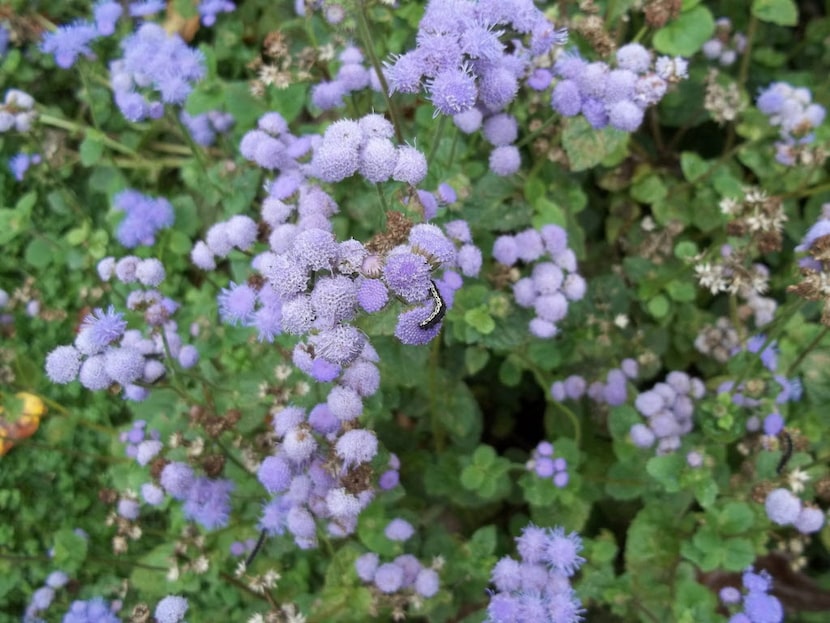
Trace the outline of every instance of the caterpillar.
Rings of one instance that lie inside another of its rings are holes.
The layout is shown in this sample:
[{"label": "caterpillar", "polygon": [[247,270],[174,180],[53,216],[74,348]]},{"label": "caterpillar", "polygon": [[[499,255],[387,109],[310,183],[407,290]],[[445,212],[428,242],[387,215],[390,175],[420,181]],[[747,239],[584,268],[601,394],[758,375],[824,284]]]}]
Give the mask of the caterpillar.
[{"label": "caterpillar", "polygon": [[434,281],[430,280],[429,290],[434,302],[434,307],[431,313],[424,320],[419,323],[419,327],[424,330],[432,328],[442,321],[446,313],[446,305],[437,288]]},{"label": "caterpillar", "polygon": [[253,549],[245,561],[244,565],[246,569],[248,568],[255,558],[259,552],[263,545],[267,535],[267,531],[263,529],[260,534],[258,539]]},{"label": "caterpillar", "polygon": [[784,444],[784,448],[782,452],[782,456],[776,468],[776,473],[780,475],[793,454],[793,442],[789,433],[785,431],[781,432]]}]

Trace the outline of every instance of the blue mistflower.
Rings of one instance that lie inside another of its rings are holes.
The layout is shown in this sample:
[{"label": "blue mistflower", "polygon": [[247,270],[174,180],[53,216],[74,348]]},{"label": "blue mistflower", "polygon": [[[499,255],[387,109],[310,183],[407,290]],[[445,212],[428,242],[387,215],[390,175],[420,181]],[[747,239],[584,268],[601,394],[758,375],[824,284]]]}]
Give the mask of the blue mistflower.
[{"label": "blue mistflower", "polygon": [[332,328],[322,331],[313,338],[312,342],[318,355],[329,362],[341,366],[347,365],[354,361],[360,354],[366,341],[366,336],[358,329],[349,325],[338,325]]},{"label": "blue mistflower", "polygon": [[92,59],[93,53],[89,44],[100,36],[95,24],[85,21],[79,21],[72,24],[59,27],[58,29],[45,35],[41,44],[42,51],[54,55],[56,64],[63,69],[71,68],[81,54]]},{"label": "blue mistflower", "polygon": [[359,394],[352,389],[339,385],[332,388],[327,398],[327,405],[332,414],[340,420],[345,422],[357,419],[363,411],[363,403]]},{"label": "blue mistflower", "polygon": [[435,106],[435,117],[439,114],[452,115],[462,113],[470,109],[475,105],[478,93],[474,77],[466,67],[450,68],[439,72],[427,85],[432,101]]},{"label": "blue mistflower", "polygon": [[234,489],[233,481],[222,479],[213,480],[206,477],[200,477],[194,481],[193,485],[189,490],[183,506],[183,511],[186,518],[194,520],[209,530],[225,526],[229,520],[230,510],[230,492]]},{"label": "blue mistflower", "polygon": [[99,352],[122,337],[127,326],[127,323],[121,312],[116,312],[114,306],[110,305],[106,311],[98,308],[84,318],[80,328],[79,338],[83,335],[83,342],[91,347],[90,354]]},{"label": "blue mistflower", "polygon": [[412,186],[416,186],[423,181],[427,173],[427,163],[425,155],[415,148],[408,145],[398,146],[398,156],[393,175],[394,180],[407,183]]},{"label": "blue mistflower", "polygon": [[162,598],[157,605],[154,614],[158,623],[178,623],[183,620],[188,608],[188,603],[186,598],[178,596],[173,595]]},{"label": "blue mistflower", "polygon": [[59,346],[49,353],[46,359],[45,366],[46,373],[48,377],[52,382],[62,384],[68,383],[76,379],[81,367],[81,363],[80,354],[77,349],[72,346]]},{"label": "blue mistflower", "polygon": [[200,0],[198,8],[202,24],[207,27],[215,25],[217,15],[221,13],[229,13],[234,11],[236,7],[234,3],[228,0]]},{"label": "blue mistflower", "polygon": [[115,31],[115,26],[117,21],[121,16],[123,12],[122,6],[117,2],[113,0],[99,0],[93,8],[93,14],[99,35],[106,36],[112,35]]},{"label": "blue mistflower", "polygon": [[223,321],[233,325],[240,324],[247,325],[252,321],[257,297],[256,291],[246,284],[238,285],[231,282],[228,289],[223,289],[217,297],[219,309],[219,314]]},{"label": "blue mistflower", "polygon": [[379,566],[374,576],[374,582],[376,587],[383,593],[393,593],[399,590],[402,586],[404,573],[401,567],[394,563],[386,563]]},{"label": "blue mistflower", "polygon": [[163,197],[154,198],[130,189],[121,192],[115,196],[113,202],[115,211],[124,211],[126,215],[117,228],[116,236],[121,244],[128,248],[133,248],[140,245],[154,245],[156,233],[161,229],[170,227],[174,221],[174,215],[173,208],[169,201]]},{"label": "blue mistflower", "polygon": [[395,331],[395,335],[403,344],[412,345],[421,345],[429,343],[433,338],[437,336],[441,328],[441,323],[425,328],[420,325],[433,314],[433,307],[431,303],[405,312],[398,317],[398,322]]},{"label": "blue mistflower", "polygon": [[425,300],[429,295],[431,269],[426,259],[422,255],[410,252],[401,252],[388,257],[384,269],[384,278],[391,291],[408,303],[413,303]]},{"label": "blue mistflower", "polygon": [[518,148],[513,145],[504,145],[495,148],[491,153],[488,162],[490,171],[499,176],[508,176],[514,174],[521,167],[521,159]]}]

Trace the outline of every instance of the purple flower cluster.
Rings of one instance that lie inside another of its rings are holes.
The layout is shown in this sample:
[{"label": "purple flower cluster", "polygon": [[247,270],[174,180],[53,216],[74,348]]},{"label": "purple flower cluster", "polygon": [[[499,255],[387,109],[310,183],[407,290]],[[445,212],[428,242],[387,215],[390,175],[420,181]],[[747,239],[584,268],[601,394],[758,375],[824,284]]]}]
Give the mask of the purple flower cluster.
[{"label": "purple flower cluster", "polygon": [[[164,357],[177,358],[182,367],[192,367],[198,360],[198,351],[192,346],[183,344],[176,324],[171,317],[179,305],[155,290],[135,290],[128,295],[127,305],[130,310],[143,311],[150,335],[146,337],[138,330],[127,330],[127,323],[122,314],[111,305],[107,310],[97,309],[86,317],[81,326],[73,345],[58,346],[46,357],[45,368],[48,377],[53,383],[65,384],[78,379],[83,386],[94,391],[106,390],[116,383],[121,386],[125,398],[136,401],[144,400],[150,394],[146,386],[156,382],[165,374]],[[114,275],[123,283],[139,282],[151,286],[158,285],[165,277],[162,263],[153,258],[143,260],[134,256],[128,256],[117,261],[109,256],[99,263],[98,270],[102,279],[107,280]]]},{"label": "purple flower cluster", "polygon": [[541,441],[534,450],[531,457],[526,466],[529,471],[533,471],[539,478],[551,479],[555,486],[562,488],[568,484],[569,477],[567,461],[562,457],[554,457],[554,446],[550,442]]},{"label": "purple flower cluster", "polygon": [[[205,60],[201,52],[191,48],[176,34],[168,34],[160,25],[148,22],[141,25],[136,32],[124,39],[121,44],[124,54],[123,58],[110,62],[110,78],[117,106],[126,119],[133,122],[159,118],[163,113],[165,104],[183,105],[196,82],[200,81],[206,73]],[[161,100],[150,100],[147,95],[156,92]]]},{"label": "purple flower cluster", "polygon": [[314,148],[314,153],[306,173],[325,182],[338,182],[357,173],[372,183],[386,182],[391,179],[416,186],[427,176],[427,158],[418,150],[408,145],[396,146],[392,141],[394,130],[392,124],[379,114],[369,114],[357,121],[346,119],[336,121],[327,128],[321,140]]},{"label": "purple flower cluster", "polygon": [[750,566],[742,575],[742,581],[744,592],[734,586],[727,586],[721,589],[719,595],[721,602],[728,608],[734,611],[739,604],[743,611],[733,614],[728,623],[782,623],[784,619],[784,612],[780,601],[772,595],[768,594],[772,586],[772,580],[769,574],[764,570],[757,574]]},{"label": "purple flower cluster", "polygon": [[652,447],[657,441],[656,454],[667,454],[678,449],[681,443],[681,437],[691,431],[693,427],[694,401],[702,398],[705,393],[705,388],[701,380],[690,376],[684,372],[676,371],[668,374],[665,381],[656,384],[650,389],[639,394],[635,400],[635,407],[640,414],[647,419],[647,424],[641,423],[634,424],[630,430],[631,441],[637,446],[643,448]]},{"label": "purple flower cluster", "polygon": [[193,520],[209,531],[226,526],[230,517],[230,494],[234,488],[234,483],[226,479],[213,479],[206,476],[197,476],[188,464],[180,462],[171,462],[165,466],[160,475],[160,484],[164,491],[173,498],[183,503],[183,512],[186,519]]},{"label": "purple flower cluster", "polygon": [[612,368],[607,372],[605,382],[597,380],[589,384],[584,377],[577,375],[571,375],[563,381],[555,381],[550,388],[552,398],[559,403],[568,399],[577,401],[585,395],[598,404],[606,404],[610,406],[619,406],[625,403],[628,397],[628,381],[638,378],[639,366],[634,359],[627,358],[623,360],[619,368]]},{"label": "purple flower cluster", "polygon": [[782,526],[792,525],[803,534],[808,534],[817,532],[823,527],[825,518],[824,512],[820,508],[804,506],[799,498],[785,488],[779,488],[770,492],[765,501],[765,510],[770,520],[775,523]]},{"label": "purple flower cluster", "polygon": [[311,89],[311,101],[313,105],[324,111],[344,107],[344,98],[350,94],[370,87],[377,92],[381,90],[380,83],[374,68],[366,66],[362,52],[356,46],[349,46],[342,51],[338,57],[341,64],[333,80],[320,82]]},{"label": "purple flower cluster", "polygon": [[759,110],[769,117],[771,126],[778,127],[781,140],[776,143],[776,161],[789,167],[796,163],[799,148],[813,142],[815,138],[814,130],[823,123],[826,113],[825,107],[813,102],[810,90],[806,87],[796,88],[784,82],[775,82],[759,93],[756,103]]},{"label": "purple flower cluster", "polygon": [[77,600],[72,603],[69,609],[62,619],[61,623],[120,623],[120,619],[115,615],[114,610],[117,606],[117,601],[109,605],[102,597],[96,597],[87,601]]},{"label": "purple flower cluster", "polygon": [[23,181],[24,177],[30,166],[40,164],[42,161],[40,154],[34,154],[20,153],[10,158],[8,165],[10,170],[17,181]]},{"label": "purple flower cluster", "polygon": [[297,137],[289,131],[287,121],[278,113],[273,112],[264,114],[258,121],[257,128],[246,133],[241,140],[239,148],[243,157],[270,171],[278,170],[281,174],[270,185],[270,194],[279,199],[284,199],[294,194],[305,179],[305,164],[300,160],[312,150],[312,135]]},{"label": "purple flower cluster", "polygon": [[236,8],[234,2],[227,0],[201,0],[198,5],[198,9],[202,25],[209,28],[215,24],[217,16],[221,13],[228,13],[233,12]]},{"label": "purple flower cluster", "polygon": [[[772,402],[772,396],[774,391],[774,404],[779,405],[800,400],[802,392],[801,381],[797,378],[788,379],[783,375],[777,373],[778,361],[778,354],[775,342],[770,343],[767,347],[761,350],[766,342],[766,335],[758,334],[747,340],[745,349],[747,353],[757,354],[764,368],[771,373],[773,383],[767,383],[765,389],[769,396],[749,396],[745,395],[746,388],[744,382],[736,387],[734,381],[724,381],[717,388],[717,394],[731,393],[731,403],[743,407],[756,408],[765,404],[765,398],[769,398],[768,402]],[[759,417],[754,415],[747,420],[747,429],[751,432],[757,431],[761,425]],[[743,352],[741,348],[735,347],[730,355],[736,356]]]},{"label": "purple flower cluster", "polygon": [[566,534],[563,528],[542,528],[529,523],[516,540],[521,561],[508,557],[502,557],[496,564],[491,573],[491,580],[496,589],[491,595],[486,621],[493,623],[512,623],[516,621],[533,621],[539,623],[576,623],[582,620],[584,610],[570,583],[570,579],[585,561],[579,554],[583,546],[580,537],[574,532]]},{"label": "purple flower cluster", "polygon": [[[532,0],[487,0],[479,2],[468,0],[430,0],[419,25],[415,48],[398,57],[383,70],[391,92],[418,93],[424,85],[437,114],[454,115],[470,110],[477,104],[491,112],[502,111],[517,95],[520,81],[529,73],[532,58],[549,53],[554,46],[564,44],[567,38],[566,30],[557,30]],[[501,38],[510,36],[510,50]],[[525,35],[528,46],[521,40],[515,35]]]},{"label": "purple flower cluster", "polygon": [[0,134],[13,129],[19,132],[25,132],[29,131],[36,115],[34,108],[35,101],[33,97],[27,93],[17,89],[9,89],[5,94],[3,102],[0,106]]},{"label": "purple flower cluster", "polygon": [[58,67],[65,69],[71,68],[81,55],[91,60],[94,56],[90,44],[101,35],[94,23],[87,21],[77,21],[71,24],[60,26],[54,31],[45,33],[40,48],[44,53],[52,54]]},{"label": "purple flower cluster", "polygon": [[128,457],[136,460],[141,466],[145,466],[158,455],[164,445],[160,440],[160,433],[155,429],[147,433],[145,420],[134,420],[131,430],[120,433],[119,440],[125,444],[125,452]]},{"label": "purple flower cluster", "polygon": [[[380,557],[375,552],[368,552],[355,559],[355,569],[358,576],[363,582],[373,584],[375,589],[382,594],[400,596],[406,592],[413,597],[419,596],[426,598],[432,597],[438,592],[440,584],[438,574],[435,569],[422,566],[416,557],[410,554],[400,555],[390,562],[381,564]],[[403,519],[393,519],[385,530],[386,537],[394,541],[407,541],[414,532],[412,526]]]},{"label": "purple flower cluster", "polygon": [[[552,92],[551,103],[553,109],[564,116],[571,117],[581,113],[593,128],[600,129],[608,126],[631,133],[640,127],[646,108],[658,103],[664,96],[670,83],[678,81],[687,77],[687,62],[681,58],[659,57],[652,68],[651,54],[639,43],[631,43],[619,48],[616,54],[617,68],[613,69],[601,61],[589,62],[575,53],[565,54],[558,59],[553,68],[553,75],[559,78]],[[536,74],[540,87],[548,81],[538,75],[542,70],[537,70]]]},{"label": "purple flower cluster", "polygon": [[[830,203],[826,203],[821,206],[821,211],[815,223],[811,226],[798,245],[793,250],[800,253],[808,253],[816,242],[825,236],[830,235]],[[809,256],[804,256],[799,261],[799,267],[806,268],[818,272],[822,272],[824,268],[821,261]]]},{"label": "purple flower cluster", "polygon": [[702,47],[702,53],[705,58],[714,61],[718,61],[721,66],[731,66],[737,59],[738,55],[744,52],[746,45],[746,38],[742,33],[736,32],[731,35],[732,25],[730,18],[723,17],[716,20],[716,31],[713,38],[704,43]]},{"label": "purple flower cluster", "polygon": [[44,585],[34,591],[30,601],[24,613],[23,618],[23,623],[35,623],[41,620],[39,614],[43,612],[49,608],[54,600],[57,591],[66,585],[69,579],[65,572],[59,571],[53,571],[47,578]]},{"label": "purple flower cluster", "polygon": [[359,514],[375,496],[371,477],[371,463],[378,451],[378,443],[374,432],[353,426],[362,408],[361,396],[356,390],[340,385],[331,390],[327,402],[318,404],[310,412],[295,406],[287,406],[274,418],[274,429],[279,441],[275,454],[266,458],[259,467],[258,478],[267,491],[275,496],[264,505],[259,526],[270,534],[283,534],[287,529],[300,549],[309,549],[317,546],[317,519],[325,521],[329,535],[341,538],[355,531]]},{"label": "purple flower cluster", "polygon": [[179,623],[183,620],[189,606],[188,602],[186,598],[174,595],[169,595],[158,602],[155,609],[154,613],[157,623]]},{"label": "purple flower cluster", "polygon": [[567,314],[569,302],[579,300],[584,296],[587,286],[585,281],[577,272],[576,254],[567,245],[567,232],[557,225],[548,224],[538,230],[530,228],[514,235],[500,235],[494,243],[493,256],[500,264],[513,267],[518,261],[532,266],[531,275],[518,280],[513,287],[514,298],[519,306],[533,309],[536,315],[529,323],[529,331],[537,337],[545,339],[555,336],[559,331],[557,324],[563,320]]},{"label": "purple flower cluster", "polygon": [[155,234],[161,229],[170,227],[174,222],[175,218],[173,208],[169,201],[163,197],[153,198],[132,189],[127,189],[114,196],[113,203],[114,210],[126,213],[116,231],[116,236],[120,243],[129,249],[141,245],[150,246],[155,243]]},{"label": "purple flower cluster", "polygon": [[225,134],[233,127],[235,120],[233,116],[229,113],[224,113],[218,110],[208,111],[208,112],[196,115],[191,115],[184,111],[180,112],[180,120],[196,143],[206,147],[211,145],[215,142],[217,134]]}]

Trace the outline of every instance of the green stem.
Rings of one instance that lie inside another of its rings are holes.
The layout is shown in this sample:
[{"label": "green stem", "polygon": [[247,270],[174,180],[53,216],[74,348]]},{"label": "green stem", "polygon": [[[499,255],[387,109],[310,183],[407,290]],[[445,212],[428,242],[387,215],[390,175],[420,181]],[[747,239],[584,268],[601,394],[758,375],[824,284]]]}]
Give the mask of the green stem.
[{"label": "green stem", "polygon": [[797,369],[809,353],[820,343],[830,330],[830,327],[824,326],[822,329],[806,347],[802,349],[795,361],[788,367],[786,374],[787,377],[792,377]]},{"label": "green stem", "polygon": [[436,454],[442,453],[446,443],[446,430],[444,426],[441,422],[441,415],[436,405],[436,398],[439,393],[435,387],[436,375],[436,370],[438,369],[440,353],[440,334],[433,341],[430,350],[430,363],[428,373],[428,386],[431,390],[428,398],[429,402],[430,424],[434,441],[434,447]]},{"label": "green stem", "polygon": [[156,169],[169,168],[180,169],[190,162],[190,159],[172,158],[168,158],[149,160],[136,160],[116,158],[112,162],[120,168],[129,169]]},{"label": "green stem", "polygon": [[558,113],[553,113],[547,120],[543,122],[541,126],[534,131],[523,138],[516,144],[517,148],[522,148],[534,140],[545,131],[544,130],[560,118],[559,117]]},{"label": "green stem", "polygon": [[380,226],[379,231],[384,231],[386,224],[386,215],[390,209],[384,195],[382,187],[380,183],[376,183],[375,185],[381,206],[380,219]]},{"label": "green stem", "polygon": [[363,0],[359,0],[357,14],[358,28],[363,45],[369,57],[380,83],[381,91],[386,102],[387,106],[395,131],[396,139],[399,144],[404,142],[403,134],[397,109],[392,100],[389,93],[389,88],[382,70],[382,66],[374,50],[367,14],[366,2]]},{"label": "green stem", "polygon": [[[37,120],[42,124],[66,130],[73,133],[84,134],[89,130],[89,128],[68,120],[45,113],[39,112]],[[120,153],[134,157],[138,157],[138,153],[126,146],[108,137],[106,134],[100,133],[99,137],[103,144]]]},{"label": "green stem", "polygon": [[739,85],[745,88],[749,74],[749,70],[751,59],[753,43],[758,30],[759,22],[758,18],[751,14],[746,33],[746,43],[739,70],[738,81]]},{"label": "green stem", "polygon": [[460,132],[457,127],[454,127],[453,140],[451,146],[450,154],[447,162],[445,168],[448,172],[451,169],[456,153]]},{"label": "green stem", "polygon": [[433,136],[433,140],[431,148],[427,158],[428,168],[432,165],[440,143],[440,140],[443,135],[445,126],[447,122],[447,115],[439,115],[439,121],[435,132]]}]

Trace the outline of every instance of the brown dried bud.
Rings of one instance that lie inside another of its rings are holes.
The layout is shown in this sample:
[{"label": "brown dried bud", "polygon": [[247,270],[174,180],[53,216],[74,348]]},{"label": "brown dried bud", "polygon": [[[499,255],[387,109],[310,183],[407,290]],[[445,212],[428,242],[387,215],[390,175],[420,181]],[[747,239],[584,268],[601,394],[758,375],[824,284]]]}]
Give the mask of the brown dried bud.
[{"label": "brown dried bud", "polygon": [[397,211],[389,211],[386,213],[387,221],[386,231],[377,234],[367,242],[365,246],[371,253],[382,254],[405,242],[414,223],[402,213]]},{"label": "brown dried bud", "polygon": [[830,476],[825,476],[816,482],[815,486],[815,490],[818,497],[826,501],[830,500]]},{"label": "brown dried bud", "polygon": [[168,463],[168,461],[162,457],[157,457],[151,462],[150,467],[150,473],[154,480],[158,481],[160,479],[160,475],[164,468]]},{"label": "brown dried bud", "polygon": [[133,609],[130,615],[129,623],[148,623],[150,620],[151,612],[149,606],[144,603],[138,603]]},{"label": "brown dried bud", "polygon": [[116,490],[109,488],[105,488],[98,491],[98,497],[100,501],[106,504],[114,504],[118,497],[118,493]]},{"label": "brown dried bud", "polygon": [[208,477],[214,478],[221,474],[225,463],[225,456],[218,454],[214,455],[209,455],[204,458],[202,462],[202,467]]},{"label": "brown dried bud", "polygon": [[669,21],[677,17],[682,6],[682,0],[649,0],[644,8],[644,12],[648,25],[654,28],[661,28]]},{"label": "brown dried bud", "polygon": [[226,427],[228,429],[232,429],[240,420],[243,414],[237,409],[229,409],[225,415]]},{"label": "brown dried bud", "polygon": [[192,424],[198,424],[205,415],[205,409],[200,405],[192,405],[189,411],[189,417]]},{"label": "brown dried bud", "polygon": [[769,493],[773,490],[774,486],[772,482],[762,482],[754,486],[751,491],[751,499],[758,504],[763,504],[765,501]]},{"label": "brown dried bud", "polygon": [[763,253],[767,253],[776,252],[781,250],[781,234],[776,231],[768,231],[761,233],[758,237],[758,244],[759,250]]},{"label": "brown dried bud", "polygon": [[261,290],[264,285],[265,285],[266,281],[265,277],[259,273],[252,273],[247,280],[247,284],[253,289],[257,291]]},{"label": "brown dried bud", "polygon": [[747,232],[747,228],[745,223],[741,220],[734,220],[729,222],[726,226],[726,231],[728,235],[733,236],[739,237],[744,236]]}]

